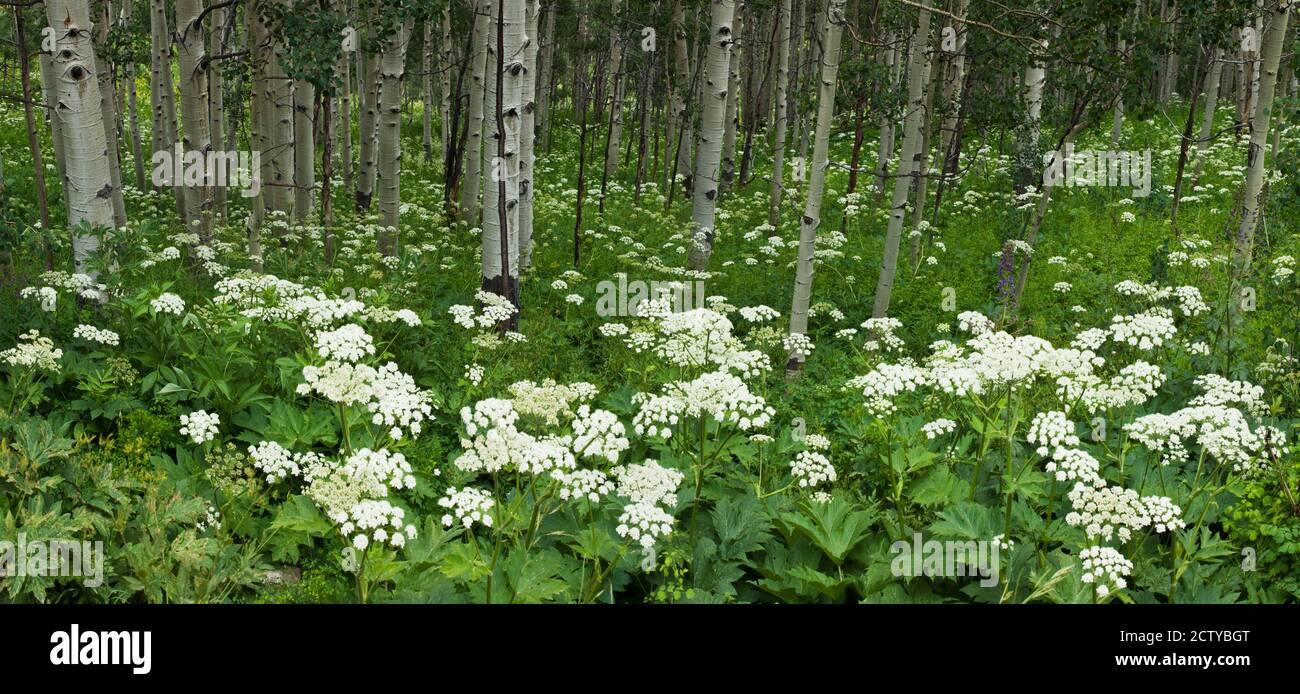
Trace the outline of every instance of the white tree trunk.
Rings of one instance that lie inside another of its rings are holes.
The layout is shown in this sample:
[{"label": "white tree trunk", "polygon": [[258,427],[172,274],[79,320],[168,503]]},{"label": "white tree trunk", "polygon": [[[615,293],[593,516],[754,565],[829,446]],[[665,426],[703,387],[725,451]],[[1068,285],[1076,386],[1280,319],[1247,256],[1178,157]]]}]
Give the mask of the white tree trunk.
[{"label": "white tree trunk", "polygon": [[180,148],[188,169],[192,162],[198,163],[205,176],[201,183],[188,180],[177,182],[183,186],[188,216],[185,220],[188,230],[198,234],[204,244],[211,244],[211,218],[213,185],[224,185],[226,181],[215,181],[208,178],[212,173],[204,163],[212,150],[210,136],[210,125],[207,107],[209,97],[208,74],[204,66],[207,56],[202,27],[196,23],[202,8],[202,0],[176,0],[175,5],[183,135]]},{"label": "white tree trunk", "polygon": [[[121,167],[117,131],[117,111],[112,76],[112,66],[105,54],[98,59],[103,61],[103,66],[96,65],[92,66],[96,73],[101,99],[101,117],[105,130],[105,137],[110,170],[110,178],[113,186],[112,199],[115,226],[119,228],[125,226],[126,220],[125,204],[122,189]],[[98,0],[94,7],[95,17],[95,45],[102,54],[106,45],[112,23],[110,3],[106,0]]]},{"label": "white tree trunk", "polygon": [[[822,44],[816,128],[813,146],[813,160],[809,176],[804,213],[800,221],[800,235],[790,321],[790,334],[806,334],[814,267],[814,255],[826,174],[828,166],[829,134],[834,116],[834,105],[838,74],[842,30],[845,23],[845,0],[831,0],[821,39]],[[787,371],[799,370],[806,357],[805,353],[794,351],[787,356]]]},{"label": "white tree trunk", "polygon": [[1257,105],[1250,124],[1251,137],[1247,152],[1247,170],[1242,201],[1243,209],[1237,236],[1235,259],[1239,266],[1248,264],[1253,250],[1254,237],[1264,205],[1265,147],[1268,142],[1271,116],[1280,60],[1288,27],[1290,5],[1288,0],[1272,0],[1268,12],[1268,23],[1261,39]]},{"label": "white tree trunk", "polygon": [[775,117],[773,123],[773,167],[769,197],[768,223],[774,227],[778,226],[779,222],[784,180],[784,158],[788,126],[787,91],[789,82],[791,43],[791,0],[781,0],[778,7],[777,48],[777,69],[775,91]]},{"label": "white tree trunk", "polygon": [[313,121],[315,96],[315,88],[311,83],[304,80],[294,80],[293,85],[293,145],[294,179],[294,216],[296,221],[303,222],[309,219],[314,207],[313,196],[315,181],[315,125]]},{"label": "white tree trunk", "polygon": [[[380,61],[376,54],[358,50],[358,69],[361,86],[359,90],[360,103],[359,124],[358,168],[356,179],[356,204],[358,211],[368,210],[372,204],[376,177],[376,152],[378,131],[380,90],[380,81],[379,77]],[[373,23],[375,16],[373,8],[370,17]]]},{"label": "white tree trunk", "polygon": [[611,110],[604,162],[604,175],[606,180],[612,179],[616,175],[619,163],[623,119],[624,69],[623,43],[621,33],[617,28],[620,22],[621,0],[611,0],[611,13],[616,29],[612,31],[609,41],[609,58],[611,87]]},{"label": "white tree trunk", "polygon": [[959,0],[956,12],[958,18],[950,21],[949,26],[953,30],[954,45],[948,57],[946,78],[944,83],[943,100],[945,110],[941,125],[940,149],[938,157],[940,171],[949,170],[949,159],[957,133],[963,87],[965,80],[965,50],[968,33],[964,19],[968,11],[970,0]]},{"label": "white tree trunk", "polygon": [[539,0],[525,0],[525,34],[527,43],[524,49],[524,70],[521,90],[522,110],[520,144],[518,193],[519,197],[519,216],[517,237],[520,272],[529,267],[532,259],[533,213],[533,181],[536,123],[536,106],[538,85],[536,68],[539,51],[539,13],[541,5]]},{"label": "white tree trunk", "polygon": [[471,78],[469,90],[467,143],[463,154],[464,164],[464,175],[462,181],[460,208],[460,219],[471,225],[480,225],[480,194],[482,174],[481,163],[485,155],[483,144],[484,119],[489,35],[489,24],[493,11],[494,0],[478,0],[475,6],[471,55]]},{"label": "white tree trunk", "polygon": [[692,270],[703,270],[707,268],[715,234],[716,208],[720,175],[729,61],[735,5],[734,0],[711,0],[711,26],[704,67],[699,145],[692,177],[692,242],[689,252],[689,265]]},{"label": "white tree trunk", "polygon": [[409,22],[393,32],[385,41],[380,66],[380,107],[378,130],[378,167],[379,207],[384,228],[378,239],[378,250],[382,255],[396,255],[400,217],[400,189],[401,155],[400,137],[403,82],[405,73],[406,51],[413,25]]},{"label": "white tree trunk", "polygon": [[557,11],[554,0],[547,6],[545,28],[541,31],[540,50],[541,62],[536,80],[537,88],[537,117],[539,121],[539,131],[540,144],[543,149],[549,149],[550,137],[550,128],[552,120],[550,111],[551,95],[550,85],[555,81],[552,74],[555,42],[555,18]]},{"label": "white tree trunk", "polygon": [[[153,152],[170,151],[174,157],[178,132],[171,62],[171,39],[164,0],[151,0],[150,12],[151,26],[151,98],[153,114]],[[184,194],[179,181],[170,181],[170,173],[164,183],[173,189],[178,217],[183,220],[187,218],[184,201]]]},{"label": "white tree trunk", "polygon": [[[737,10],[733,24],[733,35],[728,67],[727,97],[725,106],[720,188],[723,193],[729,190],[735,173],[735,155],[738,124],[738,100],[740,80],[743,23],[745,14],[743,2]],[[747,95],[747,101],[758,101],[753,95]]]},{"label": "white tree trunk", "polygon": [[45,4],[47,18],[56,40],[51,64],[57,107],[52,117],[61,121],[64,138],[67,171],[63,183],[68,205],[68,222],[72,232],[72,246],[75,271],[96,277],[96,273],[86,261],[98,249],[99,243],[95,234],[81,234],[79,226],[84,222],[93,230],[113,226],[112,187],[98,85],[94,69],[96,63],[90,33],[92,26],[87,0],[48,0]]},{"label": "white tree trunk", "polygon": [[488,136],[483,155],[483,168],[487,171],[489,184],[484,191],[482,234],[482,286],[514,299],[518,273],[518,181],[519,138],[522,88],[522,51],[524,36],[524,0],[494,0],[488,36],[486,62],[488,77],[485,81]]},{"label": "white tree trunk", "polygon": [[923,0],[909,54],[907,115],[904,122],[904,139],[894,184],[892,203],[873,306],[873,317],[885,317],[888,312],[896,269],[909,189],[918,171],[922,133],[923,100],[928,72],[925,68],[925,57],[930,48],[930,14],[927,1]]},{"label": "white tree trunk", "polygon": [[1193,186],[1199,180],[1200,174],[1209,146],[1212,135],[1215,112],[1218,104],[1219,88],[1223,73],[1222,48],[1213,48],[1212,63],[1205,87],[1205,99],[1204,110],[1197,145],[1197,151],[1192,174]]},{"label": "white tree trunk", "polygon": [[[671,100],[673,129],[670,136],[669,147],[676,149],[676,172],[679,177],[687,177],[691,175],[691,150],[694,139],[691,115],[688,111],[687,102],[691,87],[691,73],[683,8],[681,0],[676,0],[673,5],[671,30],[673,35],[674,76]],[[671,172],[674,168],[668,165],[667,169]]]}]

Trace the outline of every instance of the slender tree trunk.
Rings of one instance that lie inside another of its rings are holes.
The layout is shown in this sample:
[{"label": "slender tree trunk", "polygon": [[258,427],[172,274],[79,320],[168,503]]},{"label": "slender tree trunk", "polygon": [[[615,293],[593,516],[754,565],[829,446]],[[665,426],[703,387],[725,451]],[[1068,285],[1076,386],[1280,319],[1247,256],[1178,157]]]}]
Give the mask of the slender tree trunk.
[{"label": "slender tree trunk", "polygon": [[405,74],[406,52],[413,26],[409,22],[394,31],[385,41],[380,64],[380,108],[378,128],[378,160],[377,175],[380,199],[379,204],[383,227],[378,239],[378,251],[385,256],[396,255],[398,248],[398,233],[400,220],[401,126],[403,81]]},{"label": "slender tree trunk", "polygon": [[75,271],[95,278],[98,272],[86,262],[98,250],[99,242],[94,233],[83,233],[86,227],[92,230],[113,226],[112,187],[98,82],[95,72],[96,61],[91,36],[92,20],[86,0],[47,0],[45,6],[47,19],[55,40],[52,62],[57,109],[52,116],[63,122],[67,172],[63,184],[68,203],[68,223],[72,233],[72,248]]},{"label": "slender tree trunk", "polygon": [[1242,270],[1249,265],[1253,251],[1254,239],[1264,207],[1265,148],[1270,134],[1269,130],[1279,66],[1288,26],[1290,5],[1289,0],[1270,0],[1267,25],[1262,35],[1257,105],[1250,123],[1250,142],[1248,146],[1241,222],[1238,229],[1233,265]]},{"label": "slender tree trunk", "polygon": [[[285,214],[284,222],[291,219],[292,207],[297,195],[293,194],[295,166],[293,82],[285,72],[286,41],[293,39],[286,36],[272,36],[272,48],[268,60],[268,115],[271,139],[270,174],[267,191],[268,197],[272,202],[271,209]],[[289,0],[275,0],[276,4],[287,5]]]},{"label": "slender tree trunk", "polygon": [[672,22],[674,61],[674,74],[672,104],[675,140],[683,145],[677,147],[675,169],[676,175],[689,178],[691,175],[690,146],[693,141],[692,119],[688,109],[688,104],[691,87],[691,71],[687,45],[687,37],[682,0],[676,0],[673,5]]},{"label": "slender tree trunk", "polygon": [[555,0],[551,1],[545,10],[546,22],[540,34],[540,48],[541,62],[537,82],[537,116],[539,123],[541,147],[548,152],[550,147],[550,130],[552,118],[551,91],[549,87],[555,81],[552,74],[555,37],[555,18],[557,11]]},{"label": "slender tree trunk", "polygon": [[[207,108],[209,136],[212,149],[217,152],[238,149],[234,146],[228,147],[225,138],[225,126],[226,116],[224,100],[224,81],[219,63],[204,65],[208,87],[208,99]],[[226,7],[212,10],[209,20],[209,56],[224,54],[229,43],[229,36],[234,16]],[[224,219],[227,215],[228,188],[219,181],[212,193],[212,214]]]},{"label": "slender tree trunk", "polygon": [[1203,111],[1192,175],[1193,186],[1197,185],[1212,136],[1214,116],[1217,108],[1220,84],[1224,63],[1221,59],[1222,49],[1214,46],[1211,58],[1212,62],[1205,90],[1205,105]]},{"label": "slender tree trunk", "polygon": [[[738,97],[740,81],[740,72],[743,46],[742,37],[745,9],[742,3],[737,11],[733,25],[733,41],[729,58],[727,92],[724,117],[724,132],[722,150],[720,192],[725,193],[730,189],[735,173],[736,136],[739,124],[738,117]],[[747,102],[753,95],[746,93]]]},{"label": "slender tree trunk", "polygon": [[[153,110],[153,156],[157,157],[159,152],[168,151],[171,157],[177,156],[176,149],[178,131],[175,104],[174,87],[171,65],[171,36],[167,19],[165,0],[151,0],[151,95]],[[170,172],[175,169],[163,166],[169,172],[163,179],[163,184],[173,188],[178,218],[184,220],[188,218],[186,213],[184,193],[179,181],[172,181]]]},{"label": "slender tree trunk", "polygon": [[[126,95],[129,133],[131,140],[130,146],[132,154],[135,184],[137,190],[143,192],[147,191],[138,112],[137,73],[137,67],[134,60],[127,62],[125,67]],[[132,8],[134,3],[128,1],[122,5],[122,25],[129,28],[132,24]]]},{"label": "slender tree trunk", "polygon": [[615,30],[611,32],[609,43],[609,60],[611,80],[611,107],[603,170],[601,208],[604,203],[604,191],[606,182],[616,176],[619,163],[623,118],[624,62],[624,53],[622,37],[617,29],[620,21],[621,9],[621,0],[611,0],[611,16],[614,22]]},{"label": "slender tree trunk", "polygon": [[[261,244],[261,230],[268,206],[267,201],[269,193],[265,184],[270,178],[270,165],[269,156],[263,156],[268,150],[269,138],[266,118],[268,90],[266,84],[267,65],[264,57],[268,39],[265,27],[259,17],[260,4],[266,0],[251,0],[245,14],[247,44],[251,57],[250,108],[250,149],[260,153],[257,171],[252,173],[259,194],[252,198],[252,209],[247,221],[248,249],[251,267],[256,273],[263,270],[263,254]],[[235,113],[241,109],[232,109]]]},{"label": "slender tree trunk", "polygon": [[315,104],[315,88],[310,82],[303,80],[294,80],[292,101],[293,111],[294,220],[304,224],[310,217],[314,207],[313,198],[315,183],[315,126],[313,119]]},{"label": "slender tree trunk", "polygon": [[[845,0],[831,0],[821,39],[822,45],[816,130],[813,148],[813,161],[809,176],[804,212],[800,221],[800,236],[790,319],[790,335],[805,335],[807,331],[808,310],[811,298],[817,230],[821,222],[820,214],[828,159],[829,136],[834,114],[834,106],[837,84],[842,28],[845,23]],[[802,366],[807,355],[797,349],[787,355],[787,373],[797,372]]]},{"label": "slender tree trunk", "polygon": [[[356,181],[356,207],[359,212],[364,212],[369,210],[373,200],[376,171],[376,153],[378,130],[380,92],[381,88],[379,76],[380,62],[379,56],[369,52],[359,51],[358,69],[362,87],[359,90],[360,104],[359,123],[359,160]],[[375,10],[371,9],[372,26],[375,16]]]},{"label": "slender tree trunk", "polygon": [[116,99],[112,82],[112,66],[107,57],[106,45],[112,23],[111,5],[107,0],[98,0],[94,7],[96,17],[94,39],[95,49],[104,65],[91,67],[96,71],[101,100],[102,122],[105,129],[105,134],[112,186],[112,203],[115,227],[122,228],[126,223],[126,214],[122,186],[120,152],[118,147]]},{"label": "slender tree trunk", "polygon": [[181,183],[185,194],[185,209],[190,216],[185,219],[187,230],[197,233],[204,245],[211,245],[212,222],[211,215],[213,186],[226,183],[212,179],[212,172],[206,164],[212,151],[209,128],[208,99],[207,56],[204,32],[198,20],[202,7],[201,0],[176,0],[177,53],[179,68],[183,133],[181,146],[187,171],[195,162],[203,173],[202,181],[190,180],[188,174]]},{"label": "slender tree trunk", "polygon": [[696,270],[707,269],[715,235],[716,213],[727,89],[728,73],[735,5],[735,0],[711,0],[711,25],[705,66],[699,146],[692,175],[692,228],[693,240],[689,252],[689,268]]},{"label": "slender tree trunk", "polygon": [[539,49],[539,12],[541,8],[540,0],[525,0],[525,34],[527,42],[523,55],[524,66],[521,89],[522,109],[520,140],[518,191],[519,201],[518,224],[518,267],[520,274],[531,265],[533,226],[533,180],[536,125],[537,73],[536,68]]},{"label": "slender tree trunk", "polygon": [[941,172],[952,173],[958,170],[958,158],[955,144],[958,140],[958,121],[961,111],[965,80],[965,50],[968,32],[964,19],[969,10],[969,0],[958,0],[956,11],[958,18],[950,20],[949,25],[953,31],[954,43],[952,52],[948,56],[946,76],[942,98],[944,110],[940,128],[941,132],[939,153],[942,158]]},{"label": "slender tree trunk", "polygon": [[491,74],[486,82],[488,111],[493,116],[489,121],[489,145],[484,154],[484,168],[489,171],[492,184],[484,198],[482,240],[482,288],[499,294],[517,304],[518,272],[517,222],[518,218],[518,155],[522,84],[522,49],[524,45],[525,0],[495,0],[490,34],[495,36],[495,42],[488,41],[487,61]]},{"label": "slender tree trunk", "polygon": [[[55,157],[56,171],[60,181],[65,180],[66,172],[66,149],[63,134],[63,120],[57,117],[57,94],[52,57],[50,53],[41,53],[39,57],[43,97],[47,122],[49,127]],[[65,189],[64,194],[64,204],[66,209],[68,202]]]},{"label": "slender tree trunk", "polygon": [[[879,128],[879,146],[876,169],[878,182],[876,198],[878,205],[883,198],[889,178],[888,168],[893,156],[895,141],[895,122],[898,116],[887,109],[882,109]],[[891,46],[887,51],[887,61],[890,78],[889,91],[893,92],[897,87],[902,75],[903,53],[897,48],[897,35],[891,32],[886,35],[886,42]]]},{"label": "slender tree trunk", "polygon": [[773,169],[769,197],[768,223],[774,227],[779,225],[781,201],[784,190],[785,171],[784,160],[788,122],[788,99],[787,92],[789,80],[791,48],[791,0],[780,0],[778,11],[777,42],[777,76],[775,98],[776,115],[774,119],[773,150]]},{"label": "slender tree trunk", "polygon": [[432,163],[433,155],[432,115],[433,111],[433,84],[434,60],[432,18],[427,18],[422,21],[423,26],[421,68],[422,78],[421,82],[422,122],[422,147],[424,162],[428,164]]},{"label": "slender tree trunk", "polygon": [[[13,13],[20,79],[29,152],[32,158],[34,184],[42,234],[49,234],[51,229],[43,161],[39,134],[33,109],[33,100],[30,82],[30,66],[25,24],[21,7],[12,7]],[[4,179],[0,176],[0,187]]]},{"label": "slender tree trunk", "polygon": [[482,174],[480,166],[484,151],[483,145],[485,84],[487,73],[489,19],[492,14],[491,6],[494,0],[477,0],[473,25],[473,41],[471,51],[472,66],[468,110],[468,143],[464,153],[465,169],[462,183],[460,208],[461,220],[472,226],[480,224],[480,193]]},{"label": "slender tree trunk", "polygon": [[875,291],[872,316],[877,318],[886,316],[890,305],[909,190],[919,172],[921,153],[923,102],[928,72],[925,68],[925,57],[929,50],[930,14],[926,0],[922,0],[908,58],[908,98],[906,116],[904,123],[904,139],[897,172],[878,281]]},{"label": "slender tree trunk", "polygon": [[914,200],[909,237],[909,259],[912,267],[918,266],[921,241],[920,225],[923,220],[930,172],[931,122],[934,95],[937,85],[939,62],[934,54],[930,53],[925,58],[926,70],[928,74],[921,118],[922,137],[919,154],[918,171],[914,183]]},{"label": "slender tree trunk", "polygon": [[444,177],[446,185],[452,184],[448,177],[447,164],[450,160],[450,154],[452,150],[452,139],[456,131],[455,123],[452,118],[451,94],[453,57],[451,26],[451,2],[443,7],[441,15],[441,41],[439,47],[439,62],[441,90],[440,115],[441,139],[441,159],[444,164]]}]

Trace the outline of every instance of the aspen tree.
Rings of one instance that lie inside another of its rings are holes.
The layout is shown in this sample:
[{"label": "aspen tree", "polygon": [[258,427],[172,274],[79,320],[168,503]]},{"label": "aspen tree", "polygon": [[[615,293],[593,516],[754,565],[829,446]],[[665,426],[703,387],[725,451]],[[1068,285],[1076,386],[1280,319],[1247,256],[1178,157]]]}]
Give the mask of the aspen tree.
[{"label": "aspen tree", "polygon": [[[789,329],[791,335],[805,335],[807,331],[808,312],[811,296],[817,231],[821,222],[821,209],[828,159],[830,130],[834,116],[834,105],[837,86],[842,31],[845,23],[845,0],[831,0],[823,26],[821,59],[818,95],[818,107],[813,145],[813,161],[809,173],[804,212],[800,220],[800,233]],[[794,349],[787,357],[787,373],[802,369],[806,354]]]},{"label": "aspen tree", "polygon": [[701,270],[707,269],[715,235],[716,213],[724,123],[730,49],[732,45],[732,25],[735,7],[735,0],[711,0],[711,25],[704,67],[699,144],[692,175],[692,240],[688,260],[690,269]]},{"label": "aspen tree", "polygon": [[784,172],[784,158],[788,125],[787,92],[789,82],[791,43],[791,0],[781,0],[778,7],[777,42],[777,66],[775,96],[775,115],[773,123],[773,169],[769,195],[768,223],[774,227],[778,225],[783,192]]},{"label": "aspen tree", "polygon": [[909,51],[907,116],[904,121],[904,138],[894,185],[890,214],[882,255],[881,266],[875,291],[872,317],[885,317],[888,312],[896,270],[909,190],[914,178],[919,175],[918,165],[921,153],[923,102],[928,72],[925,68],[925,54],[929,51],[930,17],[928,1],[921,0],[917,23]]},{"label": "aspen tree", "polygon": [[[111,181],[98,82],[94,71],[96,63],[90,31],[93,26],[87,0],[47,0],[45,6],[47,19],[55,39],[55,48],[51,62],[56,109],[51,117],[62,121],[66,160],[66,172],[63,183],[68,203],[68,222],[72,232],[72,249],[75,271],[95,277],[97,273],[87,262],[99,247],[99,241],[92,231],[114,225]],[[83,234],[87,226],[93,233]]]}]

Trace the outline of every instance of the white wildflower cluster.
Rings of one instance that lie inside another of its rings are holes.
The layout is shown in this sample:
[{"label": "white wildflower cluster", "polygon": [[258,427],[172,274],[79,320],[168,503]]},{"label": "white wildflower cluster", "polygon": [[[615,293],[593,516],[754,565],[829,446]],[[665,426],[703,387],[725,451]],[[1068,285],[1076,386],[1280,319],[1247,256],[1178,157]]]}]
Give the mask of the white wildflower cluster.
[{"label": "white wildflower cluster", "polygon": [[1264,400],[1264,388],[1245,381],[1233,381],[1217,374],[1204,374],[1196,378],[1194,384],[1204,392],[1187,403],[1192,406],[1218,406],[1241,405],[1253,416],[1259,417],[1267,414],[1268,404]]},{"label": "white wildflower cluster", "polygon": [[826,456],[816,451],[800,451],[791,463],[791,473],[793,478],[801,488],[812,488],[826,482],[833,482],[838,478],[834,467]]},{"label": "white wildflower cluster", "polygon": [[555,470],[551,472],[551,477],[557,481],[560,485],[559,495],[562,500],[579,500],[583,499],[593,502],[598,502],[605,496],[611,493],[615,487],[604,472],[592,469],[578,469],[573,471]]},{"label": "white wildflower cluster", "polygon": [[1282,284],[1295,275],[1296,259],[1290,255],[1283,255],[1277,257],[1272,260],[1273,270],[1272,280],[1277,284]]},{"label": "white wildflower cluster", "polygon": [[660,466],[656,461],[649,460],[641,464],[619,466],[613,471],[618,483],[616,493],[630,501],[622,510],[615,530],[618,535],[636,541],[645,549],[652,548],[658,539],[670,534],[675,519],[668,510],[677,504],[676,491],[683,478],[682,472]]},{"label": "white wildflower cluster", "polygon": [[438,501],[439,506],[449,510],[440,520],[445,527],[451,527],[456,524],[468,529],[477,523],[490,528],[493,524],[493,518],[490,512],[496,503],[490,492],[470,487],[460,489],[449,487]]},{"label": "white wildflower cluster", "polygon": [[920,428],[927,438],[931,440],[951,433],[956,430],[956,422],[950,419],[941,418],[925,424]]},{"label": "white wildflower cluster", "polygon": [[676,493],[685,475],[677,470],[664,467],[654,460],[648,460],[638,464],[627,464],[613,469],[613,476],[617,483],[616,494],[635,503],[661,504],[667,507],[674,507],[677,503]]},{"label": "white wildflower cluster", "polygon": [[339,523],[342,534],[351,537],[352,546],[359,551],[364,551],[370,546],[372,541],[377,544],[387,544],[399,548],[404,546],[407,539],[414,539],[417,534],[415,526],[404,522],[405,511],[386,500],[378,499],[361,501],[349,508],[345,514],[333,519]]},{"label": "white wildflower cluster", "polygon": [[860,390],[866,401],[867,410],[874,414],[883,416],[894,412],[896,407],[893,401],[902,393],[914,391],[919,387],[929,383],[929,376],[925,369],[911,364],[898,364],[882,363],[866,374],[851,379],[845,386],[851,389]]},{"label": "white wildflower cluster", "polygon": [[54,347],[53,341],[43,336],[37,330],[31,330],[21,335],[17,344],[13,347],[0,351],[0,361],[12,366],[27,367],[57,373],[59,369],[59,361],[63,355],[63,350]]},{"label": "white wildflower cluster", "polygon": [[[401,439],[405,429],[418,436],[422,429],[422,422],[432,418],[432,394],[417,387],[412,377],[402,372],[395,363],[389,362],[376,369],[368,365],[331,360],[320,366],[308,366],[303,369],[304,383],[298,385],[297,391],[300,395],[317,394],[333,402],[345,405],[364,405],[372,416],[372,424],[387,427],[390,438]],[[354,341],[350,346],[341,346],[343,353],[351,355],[360,349]],[[336,342],[330,348],[340,344]]]},{"label": "white wildflower cluster", "polygon": [[783,340],[783,349],[789,354],[797,358],[803,358],[809,355],[814,350],[814,345],[811,339],[805,333],[792,333],[785,336]]},{"label": "white wildflower cluster", "polygon": [[[576,467],[576,459],[569,447],[570,442],[567,438],[548,436],[538,437],[519,430],[514,425],[517,418],[517,412],[513,417],[501,419],[494,425],[481,430],[472,440],[462,439],[461,444],[464,451],[453,463],[462,471],[494,473],[503,470],[516,470],[525,474],[540,474],[547,471],[572,469]],[[478,408],[486,403],[509,402],[488,400],[477,403],[475,413],[470,413],[467,407],[462,409],[462,419],[467,421],[482,414]]]},{"label": "white wildflower cluster", "polygon": [[977,335],[992,331],[994,327],[994,322],[982,314],[974,311],[967,311],[958,314],[958,325],[960,330],[967,332],[973,335]]},{"label": "white wildflower cluster", "polygon": [[471,364],[465,368],[465,377],[472,385],[477,386],[481,384],[486,372],[485,367],[478,364]]},{"label": "white wildflower cluster", "polygon": [[317,332],[314,339],[314,345],[319,356],[323,358],[355,363],[375,354],[375,349],[372,338],[361,326],[349,323],[335,330]]},{"label": "white wildflower cluster", "polygon": [[1071,447],[1078,446],[1080,441],[1075,432],[1075,427],[1065,412],[1057,411],[1045,411],[1037,414],[1031,422],[1027,438],[1029,443],[1038,445],[1037,453],[1041,456],[1046,456],[1049,450],[1061,447]]},{"label": "white wildflower cluster", "polygon": [[117,333],[110,330],[97,328],[87,324],[80,324],[73,330],[73,337],[105,345],[116,346],[120,344],[120,337]]},{"label": "white wildflower cluster", "polygon": [[270,484],[290,480],[301,482],[303,493],[321,508],[325,515],[334,522],[357,550],[364,551],[373,543],[386,543],[394,547],[402,547],[408,539],[416,538],[415,526],[403,524],[404,511],[387,500],[390,490],[414,489],[416,482],[410,465],[402,454],[385,450],[360,449],[341,462],[331,460],[312,452],[291,452],[273,441],[265,441],[249,447],[249,458]]},{"label": "white wildflower cluster", "polygon": [[1159,366],[1143,361],[1137,361],[1122,368],[1116,376],[1105,380],[1093,374],[1064,376],[1057,379],[1057,395],[1069,410],[1074,403],[1081,403],[1089,413],[1139,405],[1153,397],[1166,378]]},{"label": "white wildflower cluster", "polygon": [[1104,546],[1091,546],[1080,551],[1079,555],[1082,565],[1082,582],[1096,585],[1096,593],[1102,597],[1108,596],[1112,589],[1122,589],[1127,587],[1126,577],[1130,575],[1133,569],[1133,563],[1113,548]]},{"label": "white wildflower cluster", "polygon": [[165,292],[158,296],[157,298],[150,301],[150,305],[155,315],[160,314],[169,314],[179,316],[184,313],[186,305],[183,299],[176,294]]},{"label": "white wildflower cluster", "polygon": [[1176,331],[1170,309],[1156,307],[1142,313],[1125,316],[1116,315],[1112,319],[1110,330],[1113,341],[1134,346],[1141,350],[1147,351],[1161,346],[1173,337]]},{"label": "white wildflower cluster", "polygon": [[744,431],[765,427],[776,413],[761,396],[754,394],[740,378],[729,373],[719,371],[706,373],[692,381],[668,383],[661,394],[637,393],[632,400],[640,407],[632,422],[637,435],[669,437],[681,418],[698,418],[707,416],[717,422],[733,425]]},{"label": "white wildflower cluster", "polygon": [[619,455],[630,447],[624,426],[615,413],[598,409],[594,410],[585,404],[580,407],[572,423],[574,437],[572,446],[576,454],[582,457],[608,460],[611,464],[617,462]]},{"label": "white wildflower cluster", "polygon": [[575,403],[590,401],[597,393],[597,388],[590,383],[580,382],[569,384],[560,384],[552,379],[546,379],[540,383],[529,381],[519,381],[509,386],[512,396],[513,407],[520,415],[537,417],[550,426],[558,426],[561,417],[570,417],[574,414],[572,408]]},{"label": "white wildflower cluster", "polygon": [[481,310],[476,312],[473,307],[462,305],[452,306],[449,310],[455,324],[467,329],[489,329],[508,319],[516,313],[517,309],[510,300],[498,294],[484,290],[479,290],[476,294],[476,299],[482,306]]},{"label": "white wildflower cluster", "polygon": [[1162,454],[1162,463],[1186,461],[1189,452],[1185,445],[1193,439],[1200,444],[1206,454],[1222,462],[1231,464],[1236,472],[1246,472],[1251,469],[1262,444],[1259,436],[1252,431],[1243,413],[1239,410],[1221,406],[1204,405],[1184,408],[1169,414],[1155,413],[1139,417],[1124,427],[1132,437],[1154,452]]},{"label": "white wildflower cluster", "polygon": [[179,430],[180,434],[189,438],[196,444],[202,444],[218,437],[220,420],[218,414],[214,413],[210,414],[204,410],[199,410],[191,413],[180,415],[181,426]]},{"label": "white wildflower cluster", "polygon": [[888,317],[866,319],[861,325],[868,335],[867,348],[872,351],[880,350],[885,351],[899,351],[903,349],[906,343],[899,337],[894,332],[904,327],[899,319]]},{"label": "white wildflower cluster", "polygon": [[1074,510],[1066,515],[1066,521],[1070,526],[1083,527],[1085,534],[1091,539],[1100,538],[1109,541],[1116,536],[1123,542],[1130,541],[1133,532],[1148,527],[1152,520],[1146,505],[1135,490],[1113,486],[1092,486],[1078,481],[1067,495]]},{"label": "white wildflower cluster", "polygon": [[764,305],[750,307],[741,307],[739,310],[741,317],[747,321],[754,323],[764,322],[778,318],[781,312]]},{"label": "white wildflower cluster", "polygon": [[1182,509],[1172,502],[1171,498],[1160,496],[1145,496],[1142,500],[1151,524],[1159,534],[1178,529],[1186,528],[1186,524],[1182,517]]},{"label": "white wildflower cluster", "polygon": [[1057,481],[1074,481],[1098,487],[1102,486],[1106,483],[1100,475],[1100,463],[1087,451],[1080,449],[1058,447],[1052,453],[1051,459],[1046,463],[1045,468],[1047,472],[1052,473]]},{"label": "white wildflower cluster", "polygon": [[271,484],[293,478],[301,478],[308,482],[326,473],[330,463],[318,454],[310,452],[293,453],[274,441],[264,441],[249,447],[248,456],[257,469],[264,474],[267,482]]},{"label": "white wildflower cluster", "polygon": [[811,433],[804,436],[803,442],[806,448],[810,450],[819,451],[829,450],[831,443],[828,437],[821,434]]},{"label": "white wildflower cluster", "polygon": [[49,312],[54,312],[57,307],[58,293],[56,289],[52,287],[45,286],[41,287],[25,287],[20,292],[20,297],[25,299],[30,298],[36,298],[42,311]]}]

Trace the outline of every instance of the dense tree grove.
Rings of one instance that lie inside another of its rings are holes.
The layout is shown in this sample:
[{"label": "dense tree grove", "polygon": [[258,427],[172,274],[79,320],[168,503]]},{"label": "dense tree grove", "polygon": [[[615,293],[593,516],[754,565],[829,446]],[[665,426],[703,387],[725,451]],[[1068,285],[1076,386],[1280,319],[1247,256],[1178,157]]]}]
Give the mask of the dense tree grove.
[{"label": "dense tree grove", "polygon": [[[1300,599],[1300,329],[1297,29],[1287,0],[633,0],[6,0],[0,82],[0,602],[904,602],[1081,603],[1294,602]],[[32,566],[2,543],[17,537],[49,543],[104,543],[98,569]]]}]

